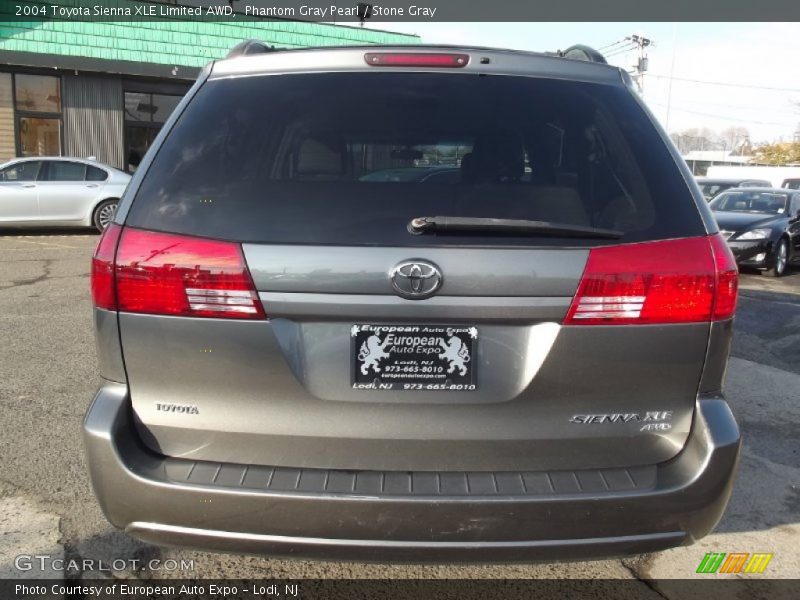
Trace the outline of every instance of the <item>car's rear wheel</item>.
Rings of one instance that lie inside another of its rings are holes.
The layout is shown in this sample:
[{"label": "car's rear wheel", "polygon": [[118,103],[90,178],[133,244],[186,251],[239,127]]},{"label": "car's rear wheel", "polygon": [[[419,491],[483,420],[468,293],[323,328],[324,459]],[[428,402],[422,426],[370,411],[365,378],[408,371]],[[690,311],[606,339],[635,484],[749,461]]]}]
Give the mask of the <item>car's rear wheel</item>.
[{"label": "car's rear wheel", "polygon": [[766,276],[779,277],[784,274],[788,261],[788,245],[786,239],[781,239],[777,243],[772,261],[772,266],[765,271]]},{"label": "car's rear wheel", "polygon": [[93,224],[100,232],[104,231],[112,219],[118,203],[117,199],[112,199],[110,200],[106,200],[100,203],[96,208],[93,215]]}]

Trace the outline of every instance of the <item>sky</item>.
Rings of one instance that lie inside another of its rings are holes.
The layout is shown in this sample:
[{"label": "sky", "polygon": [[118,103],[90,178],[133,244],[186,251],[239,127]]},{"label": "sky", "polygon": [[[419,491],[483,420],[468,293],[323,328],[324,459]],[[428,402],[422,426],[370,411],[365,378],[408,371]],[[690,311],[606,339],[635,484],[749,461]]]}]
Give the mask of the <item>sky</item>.
[{"label": "sky", "polygon": [[[634,33],[652,39],[655,44],[648,48],[649,70],[644,79],[643,98],[654,114],[670,132],[706,127],[718,131],[734,126],[748,128],[753,144],[791,141],[794,133],[800,129],[800,23],[477,23],[367,22],[368,27],[421,35],[423,43],[467,44],[537,51],[553,51],[579,43],[602,49]],[[636,63],[637,52],[630,52],[608,57],[609,63],[628,69]],[[713,85],[709,82],[730,84]]]}]

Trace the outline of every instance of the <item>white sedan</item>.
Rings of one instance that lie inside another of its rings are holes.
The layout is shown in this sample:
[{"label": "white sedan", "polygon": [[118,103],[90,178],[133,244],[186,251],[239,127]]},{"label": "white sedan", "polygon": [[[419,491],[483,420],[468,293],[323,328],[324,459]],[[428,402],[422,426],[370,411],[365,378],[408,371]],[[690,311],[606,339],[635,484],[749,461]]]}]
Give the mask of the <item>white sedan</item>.
[{"label": "white sedan", "polygon": [[112,219],[116,206],[131,177],[127,173],[89,159],[58,157],[31,157],[12,160],[0,166],[0,226],[79,226],[94,227],[102,231]]}]

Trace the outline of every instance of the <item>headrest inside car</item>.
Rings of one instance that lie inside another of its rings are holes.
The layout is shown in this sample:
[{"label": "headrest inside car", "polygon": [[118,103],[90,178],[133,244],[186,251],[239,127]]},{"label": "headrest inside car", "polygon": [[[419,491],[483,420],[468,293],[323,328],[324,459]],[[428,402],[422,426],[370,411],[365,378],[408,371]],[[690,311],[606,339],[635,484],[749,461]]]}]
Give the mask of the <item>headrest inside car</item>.
[{"label": "headrest inside car", "polygon": [[463,158],[461,165],[463,181],[472,183],[518,182],[524,173],[524,148],[520,135],[513,132],[494,132],[480,136],[476,141],[471,153]]},{"label": "headrest inside car", "polygon": [[297,165],[295,171],[297,175],[342,175],[344,172],[344,161],[342,152],[319,140],[314,138],[307,138],[302,142],[297,155]]}]

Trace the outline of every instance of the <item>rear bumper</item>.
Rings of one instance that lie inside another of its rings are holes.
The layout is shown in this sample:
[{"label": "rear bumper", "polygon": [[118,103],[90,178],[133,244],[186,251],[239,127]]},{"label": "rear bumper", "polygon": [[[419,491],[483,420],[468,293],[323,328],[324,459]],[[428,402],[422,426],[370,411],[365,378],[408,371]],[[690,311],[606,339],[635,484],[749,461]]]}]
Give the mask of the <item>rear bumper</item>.
[{"label": "rear bumper", "polygon": [[[731,492],[740,446],[740,433],[730,410],[722,396],[701,397],[690,437],[682,452],[669,462],[636,470],[558,471],[547,473],[393,473],[297,470],[201,462],[159,456],[144,447],[134,430],[126,385],[108,383],[99,390],[85,418],[84,434],[93,488],[110,523],[147,542],[224,551],[347,560],[452,561],[515,561],[589,558],[654,551],[694,541],[710,532],[721,517]],[[408,480],[408,488],[391,488],[397,479]],[[278,478],[291,479],[291,485],[278,485]]]}]

